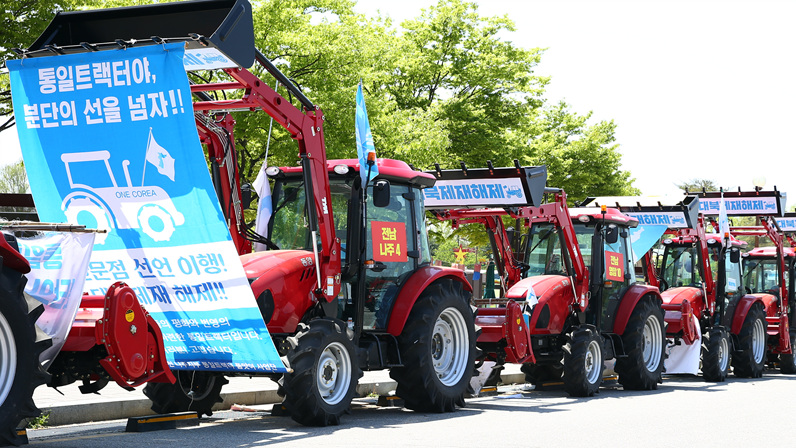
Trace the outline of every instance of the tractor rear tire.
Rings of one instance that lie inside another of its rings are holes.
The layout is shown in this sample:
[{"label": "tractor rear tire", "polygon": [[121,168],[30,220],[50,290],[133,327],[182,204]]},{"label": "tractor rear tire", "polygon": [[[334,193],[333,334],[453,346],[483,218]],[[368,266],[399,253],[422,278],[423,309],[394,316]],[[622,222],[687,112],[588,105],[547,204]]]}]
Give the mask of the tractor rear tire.
[{"label": "tractor rear tire", "polygon": [[729,335],[726,329],[722,328],[712,328],[703,335],[701,354],[702,368],[703,377],[706,381],[715,382],[724,382],[729,372],[731,353],[730,349],[731,347]]},{"label": "tractor rear tire", "polygon": [[618,374],[618,381],[627,390],[655,390],[662,379],[666,341],[663,323],[663,312],[656,302],[650,299],[644,299],[637,304],[628,321],[624,334],[621,335],[627,356],[617,358],[615,369]]},{"label": "tractor rear tire", "polygon": [[151,410],[159,414],[163,414],[190,411],[196,411],[200,418],[204,415],[212,416],[212,409],[215,404],[223,401],[220,395],[221,388],[229,382],[222,374],[205,371],[193,371],[179,370],[174,372],[177,381],[173,384],[165,383],[148,383],[143,392],[152,402]]},{"label": "tractor rear tire", "polygon": [[438,281],[429,286],[420,296],[412,309],[402,333],[399,337],[399,346],[404,366],[392,368],[390,375],[397,382],[396,395],[403,399],[407,408],[422,412],[452,412],[459,406],[465,406],[464,397],[474,373],[475,345],[475,328],[472,310],[469,305],[469,293],[465,292],[461,283],[453,281]]},{"label": "tractor rear tire", "polygon": [[284,406],[295,421],[305,426],[319,426],[338,425],[342,415],[349,411],[359,378],[363,375],[356,355],[357,351],[349,338],[345,324],[341,320],[324,318],[310,321],[309,326],[301,324],[298,333],[287,340],[296,348],[289,351],[287,357],[292,371],[283,376]]},{"label": "tractor rear tire", "polygon": [[597,393],[603,378],[604,360],[603,340],[601,335],[594,329],[581,327],[575,329],[569,336],[569,341],[564,347],[564,371],[563,375],[564,389],[571,397],[590,397]]},{"label": "tractor rear tire", "polygon": [[749,311],[738,335],[739,347],[733,352],[732,361],[734,375],[738,377],[751,378],[761,378],[765,367],[766,357],[767,339],[765,314],[761,306],[754,305]]},{"label": "tractor rear tire", "polygon": [[796,374],[796,329],[790,329],[789,334],[791,350],[791,354],[780,354],[780,369],[781,373],[786,374]]},{"label": "tractor rear tire", "polygon": [[50,378],[39,361],[40,353],[52,345],[51,339],[36,326],[35,322],[44,310],[43,305],[23,292],[27,279],[19,272],[3,266],[0,260],[0,328],[0,446],[13,445],[18,446],[24,441],[15,430],[22,419],[39,416],[42,412],[34,405],[33,394],[36,387],[47,382]]}]

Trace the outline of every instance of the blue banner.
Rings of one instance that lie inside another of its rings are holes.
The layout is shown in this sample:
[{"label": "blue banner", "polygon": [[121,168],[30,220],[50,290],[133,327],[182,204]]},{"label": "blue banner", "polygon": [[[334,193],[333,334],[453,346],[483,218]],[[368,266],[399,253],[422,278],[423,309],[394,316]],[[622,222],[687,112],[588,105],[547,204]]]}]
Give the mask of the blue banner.
[{"label": "blue banner", "polygon": [[375,149],[363,93],[361,82],[357,88],[356,99],[355,131],[357,152],[360,167],[360,176],[363,188],[367,181],[376,177],[379,173],[377,164],[374,163],[372,167],[368,167],[367,161],[368,153],[375,153]]},{"label": "blue banner", "polygon": [[174,369],[268,372],[285,371],[265,326],[240,263],[212,185],[195,126],[190,90],[183,64],[184,49],[180,43],[9,61],[13,102],[22,151],[36,206],[42,221],[74,223],[109,230],[108,234],[97,234],[84,288],[92,295],[103,295],[114,281],[124,281],[136,291],[141,302],[162,327],[169,366]]}]

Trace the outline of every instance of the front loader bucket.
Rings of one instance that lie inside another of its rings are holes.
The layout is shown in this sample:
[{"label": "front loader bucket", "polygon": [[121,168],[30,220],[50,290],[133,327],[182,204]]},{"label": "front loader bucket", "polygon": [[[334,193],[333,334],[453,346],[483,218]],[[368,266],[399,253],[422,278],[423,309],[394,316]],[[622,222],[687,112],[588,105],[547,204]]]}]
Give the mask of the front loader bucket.
[{"label": "front loader bucket", "polygon": [[46,29],[24,54],[28,56],[42,56],[56,53],[66,54],[109,49],[127,45],[151,45],[166,42],[185,41],[187,50],[209,48],[216,48],[240,67],[249,68],[253,63],[255,54],[252,9],[248,0],[199,0],[117,8],[66,12],[59,12]]}]

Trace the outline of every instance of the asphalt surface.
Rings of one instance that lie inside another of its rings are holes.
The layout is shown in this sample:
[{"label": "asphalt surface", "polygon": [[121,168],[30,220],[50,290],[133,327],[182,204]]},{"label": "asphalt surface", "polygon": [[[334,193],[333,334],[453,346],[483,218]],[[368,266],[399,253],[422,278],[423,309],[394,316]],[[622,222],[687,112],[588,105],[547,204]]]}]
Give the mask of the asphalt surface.
[{"label": "asphalt surface", "polygon": [[[41,386],[34,391],[34,402],[47,416],[47,425],[54,426],[121,419],[151,415],[151,402],[143,393],[143,385],[134,391],[127,391],[114,383],[110,383],[96,394],[81,394],[76,383],[56,389]],[[282,402],[277,393],[277,384],[268,378],[231,377],[222,390],[223,402],[216,405],[213,410],[229,410],[234,404],[243,405],[262,405]],[[389,371],[365,372],[359,383],[358,392],[361,397],[372,395],[388,395],[395,390],[396,383],[389,377]],[[502,376],[504,383],[518,383],[524,381],[524,375],[519,372],[519,366],[508,366]]]},{"label": "asphalt surface", "polygon": [[350,415],[344,415],[340,425],[318,428],[301,426],[288,418],[270,415],[270,405],[257,405],[244,412],[222,411],[201,419],[198,426],[142,433],[125,432],[125,420],[57,427],[29,431],[30,445],[49,448],[117,448],[156,446],[275,448],[280,447],[452,447],[560,447],[587,446],[591,448],[642,447],[721,447],[792,446],[793,428],[788,423],[791,415],[796,415],[796,401],[790,399],[796,392],[796,375],[784,375],[768,370],[762,379],[729,378],[725,383],[707,383],[701,377],[688,375],[667,376],[655,391],[627,391],[614,384],[602,388],[596,396],[588,398],[571,398],[562,390],[534,390],[524,385],[500,388],[500,395],[466,399],[466,406],[452,413],[441,414],[414,412],[398,407],[378,407],[376,397],[355,398]]}]

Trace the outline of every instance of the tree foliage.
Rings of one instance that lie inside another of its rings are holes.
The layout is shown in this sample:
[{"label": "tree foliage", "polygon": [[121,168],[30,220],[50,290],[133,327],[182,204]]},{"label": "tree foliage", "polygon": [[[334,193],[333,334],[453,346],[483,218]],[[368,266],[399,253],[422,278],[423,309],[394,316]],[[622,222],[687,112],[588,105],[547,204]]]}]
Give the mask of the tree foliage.
[{"label": "tree foliage", "polygon": [[[566,103],[548,104],[543,97],[549,78],[534,73],[545,51],[539,48],[524,49],[504,38],[516,28],[510,17],[485,17],[479,14],[477,5],[461,0],[441,0],[425,9],[417,18],[396,24],[383,17],[370,18],[354,12],[355,0],[265,0],[254,2],[255,44],[325,113],[324,131],[328,158],[355,158],[354,110],[356,85],[363,84],[376,149],[379,156],[403,160],[425,170],[435,163],[451,169],[464,162],[471,167],[485,166],[488,159],[496,166],[510,166],[515,158],[525,165],[548,165],[549,185],[564,188],[573,201],[592,195],[636,194],[630,173],[621,169],[621,155],[615,139],[616,124],[612,121],[593,122],[591,112],[583,114],[572,111]],[[262,113],[235,112],[235,135],[243,181],[253,181],[268,151],[268,165],[294,165],[297,158],[296,145],[288,133],[275,124],[269,141],[270,117]],[[88,2],[77,0],[10,0],[4,11],[0,43],[5,61],[11,47],[24,47],[34,40],[57,9],[96,8],[143,3],[126,0]],[[196,82],[220,79],[224,74],[204,72],[191,75]],[[0,100],[0,113],[10,111],[6,77],[1,80],[5,95]],[[275,81],[256,66],[250,69],[273,87]],[[298,105],[282,86],[276,91]],[[473,231],[470,238],[481,240]]]},{"label": "tree foliage", "polygon": [[717,185],[713,180],[707,179],[696,179],[692,179],[675,185],[685,192],[695,192],[704,190],[707,191],[719,191],[719,187]]},{"label": "tree foliage", "polygon": [[10,164],[0,167],[0,193],[27,193],[29,190],[29,185],[23,161],[19,160],[18,162]]}]

